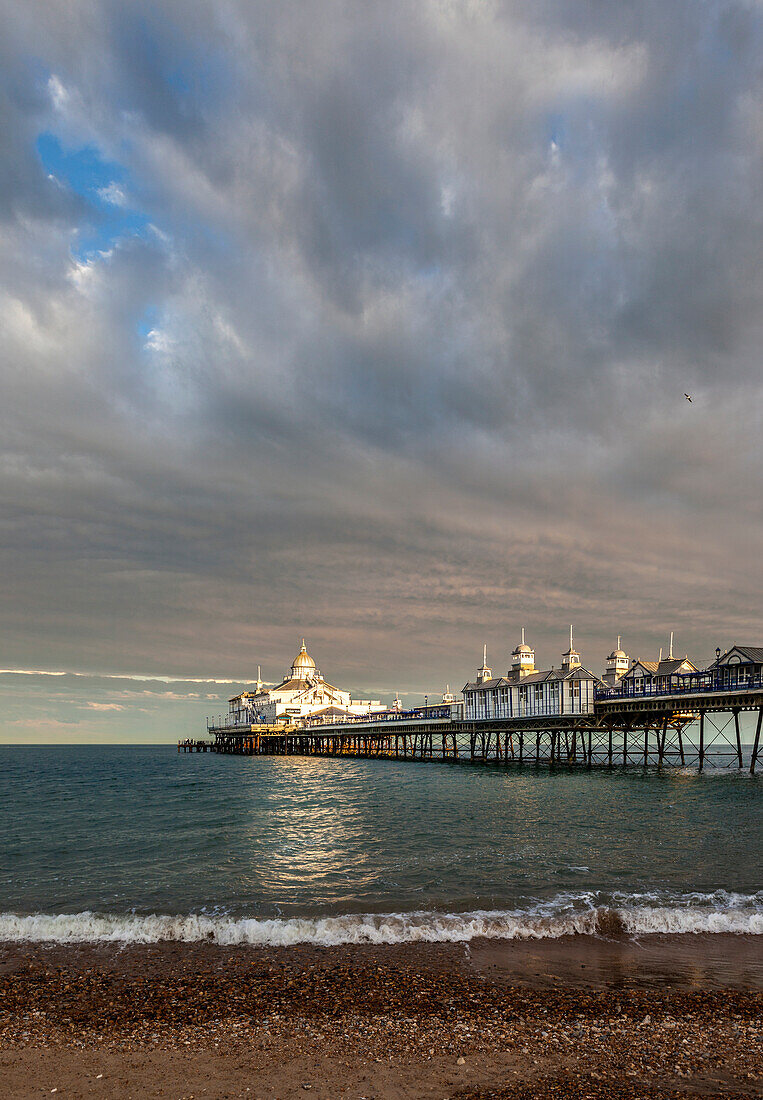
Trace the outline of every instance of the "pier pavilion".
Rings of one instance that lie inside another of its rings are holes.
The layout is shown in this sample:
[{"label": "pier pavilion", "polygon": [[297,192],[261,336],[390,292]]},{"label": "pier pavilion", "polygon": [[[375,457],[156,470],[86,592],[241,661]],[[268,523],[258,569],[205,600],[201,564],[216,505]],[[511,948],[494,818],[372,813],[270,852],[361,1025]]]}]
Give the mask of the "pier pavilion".
[{"label": "pier pavilion", "polygon": [[324,679],[306,648],[304,640],[291,666],[290,671],[278,685],[265,686],[259,676],[254,690],[244,692],[229,699],[229,721],[243,725],[275,723],[282,720],[298,720],[320,715],[332,718],[367,714],[386,709],[378,700],[352,700],[350,692],[335,687]]}]

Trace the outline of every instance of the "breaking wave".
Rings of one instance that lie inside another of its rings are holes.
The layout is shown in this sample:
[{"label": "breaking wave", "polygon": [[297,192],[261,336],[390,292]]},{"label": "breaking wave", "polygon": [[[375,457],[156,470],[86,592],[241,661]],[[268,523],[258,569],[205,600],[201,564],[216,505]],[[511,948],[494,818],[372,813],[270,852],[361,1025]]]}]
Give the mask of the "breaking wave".
[{"label": "breaking wave", "polygon": [[343,915],[314,918],[264,919],[199,915],[122,915],[94,913],[21,915],[12,913],[0,913],[0,942],[109,943],[208,942],[221,945],[289,946],[299,944],[334,946],[357,944],[444,943],[467,942],[480,937],[496,939],[529,940],[561,937],[567,935],[616,935],[723,933],[763,935],[763,891],[753,895],[731,894],[721,891],[711,894],[691,894],[661,902],[655,894],[615,896],[610,904],[593,904],[591,895],[563,896],[526,910],[477,911],[458,914],[430,912]]}]

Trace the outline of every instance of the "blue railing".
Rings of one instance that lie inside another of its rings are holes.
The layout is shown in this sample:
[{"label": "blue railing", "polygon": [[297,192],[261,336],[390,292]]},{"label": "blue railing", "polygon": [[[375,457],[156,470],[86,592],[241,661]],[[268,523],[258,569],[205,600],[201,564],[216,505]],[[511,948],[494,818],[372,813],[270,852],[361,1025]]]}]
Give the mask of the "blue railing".
[{"label": "blue railing", "polygon": [[[451,718],[451,704],[441,704],[401,711],[373,712],[332,717],[310,716],[297,717],[300,724],[313,726],[360,723],[442,719]],[[264,721],[261,715],[243,718],[229,714],[215,719],[207,718],[207,730],[221,729],[248,728]],[[288,724],[289,716],[282,716],[270,724],[275,725],[279,723]]]},{"label": "blue railing", "polygon": [[744,666],[732,667],[725,666],[720,669],[716,669],[673,675],[666,684],[661,679],[659,683],[650,678],[635,680],[621,681],[612,688],[596,688],[594,698],[598,701],[606,701],[611,699],[676,696],[737,691],[749,691],[763,688],[763,670],[758,666],[753,666],[749,673],[744,672]]}]

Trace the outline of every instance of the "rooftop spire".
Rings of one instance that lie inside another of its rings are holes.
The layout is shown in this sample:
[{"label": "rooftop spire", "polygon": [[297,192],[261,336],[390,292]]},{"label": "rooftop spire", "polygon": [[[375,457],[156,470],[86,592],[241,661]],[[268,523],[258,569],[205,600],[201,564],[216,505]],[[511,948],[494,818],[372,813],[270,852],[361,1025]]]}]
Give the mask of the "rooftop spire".
[{"label": "rooftop spire", "polygon": [[487,665],[487,647],[485,643],[483,646],[483,662],[481,667],[478,671],[477,678],[477,683],[483,683],[492,678],[492,670]]},{"label": "rooftop spire", "polygon": [[574,648],[573,641],[573,626],[570,624],[570,628],[569,641],[570,639],[569,650],[562,656],[562,671],[569,671],[580,666],[580,660],[579,655]]}]

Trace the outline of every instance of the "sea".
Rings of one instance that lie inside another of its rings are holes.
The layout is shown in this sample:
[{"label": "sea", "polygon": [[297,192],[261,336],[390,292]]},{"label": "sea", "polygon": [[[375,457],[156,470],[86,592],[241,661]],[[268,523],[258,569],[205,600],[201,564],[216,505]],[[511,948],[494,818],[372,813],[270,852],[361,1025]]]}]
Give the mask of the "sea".
[{"label": "sea", "polygon": [[534,939],[620,928],[627,933],[763,933],[763,778],[736,771],[605,769],[589,772],[531,767],[516,770],[374,760],[179,755],[171,745],[144,746],[0,746],[0,941],[117,942],[202,941],[275,945],[469,941],[478,936]]}]

